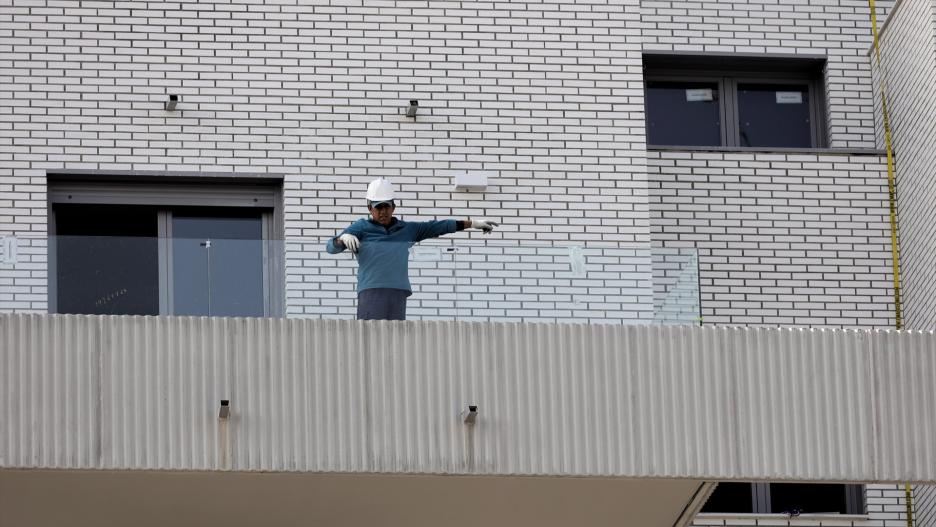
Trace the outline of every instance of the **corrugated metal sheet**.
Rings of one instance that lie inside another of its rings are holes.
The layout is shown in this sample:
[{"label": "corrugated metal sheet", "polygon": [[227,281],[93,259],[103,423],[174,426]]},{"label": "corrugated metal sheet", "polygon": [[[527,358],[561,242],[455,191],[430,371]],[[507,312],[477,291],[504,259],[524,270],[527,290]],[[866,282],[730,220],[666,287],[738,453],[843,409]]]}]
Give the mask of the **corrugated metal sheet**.
[{"label": "corrugated metal sheet", "polygon": [[[355,322],[326,320],[0,315],[0,467],[30,467],[562,475],[842,481],[936,481],[933,435],[936,404],[936,365],[933,333],[596,325]],[[478,424],[466,427],[460,414],[471,403],[479,406]],[[231,420],[218,420],[219,400],[231,400]]]}]

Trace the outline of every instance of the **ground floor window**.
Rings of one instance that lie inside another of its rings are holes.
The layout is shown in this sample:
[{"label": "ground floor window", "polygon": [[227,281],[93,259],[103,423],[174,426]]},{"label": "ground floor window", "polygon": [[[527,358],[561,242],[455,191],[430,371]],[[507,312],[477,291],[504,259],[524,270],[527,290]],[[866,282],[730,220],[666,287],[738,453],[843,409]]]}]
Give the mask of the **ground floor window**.
[{"label": "ground floor window", "polygon": [[721,482],[710,497],[701,512],[706,513],[778,513],[795,515],[828,513],[837,514],[865,514],[864,489],[863,485],[796,483],[757,483]]}]

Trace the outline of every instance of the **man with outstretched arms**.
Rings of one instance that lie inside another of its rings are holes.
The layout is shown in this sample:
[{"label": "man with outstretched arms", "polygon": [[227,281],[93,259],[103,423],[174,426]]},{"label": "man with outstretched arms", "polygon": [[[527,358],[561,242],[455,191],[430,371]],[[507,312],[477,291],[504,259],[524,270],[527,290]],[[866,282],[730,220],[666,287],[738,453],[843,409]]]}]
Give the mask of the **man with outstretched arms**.
[{"label": "man with outstretched arms", "polygon": [[361,320],[405,320],[406,300],[413,292],[408,275],[409,248],[420,241],[466,229],[479,229],[489,234],[498,223],[488,220],[438,220],[422,222],[407,222],[393,216],[395,209],[393,185],[387,180],[382,178],[369,182],[366,197],[369,217],[358,220],[326,243],[327,253],[335,254],[348,250],[357,255],[359,265],[357,290],[358,296],[357,318]]}]

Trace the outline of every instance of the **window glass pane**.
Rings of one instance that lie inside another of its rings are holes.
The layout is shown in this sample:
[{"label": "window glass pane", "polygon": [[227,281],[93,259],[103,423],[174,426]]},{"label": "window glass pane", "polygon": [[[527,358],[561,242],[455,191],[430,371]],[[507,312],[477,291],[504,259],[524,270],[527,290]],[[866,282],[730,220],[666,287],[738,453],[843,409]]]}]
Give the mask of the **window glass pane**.
[{"label": "window glass pane", "polygon": [[262,238],[262,210],[254,209],[212,208],[199,208],[179,207],[173,209],[172,236],[178,238],[217,238],[230,239],[257,240]]},{"label": "window glass pane", "polygon": [[649,145],[692,146],[721,146],[721,131],[718,83],[690,82],[649,81],[646,88],[647,141]]},{"label": "window glass pane", "polygon": [[788,513],[796,511],[803,513],[839,513],[844,514],[848,513],[846,505],[846,484],[813,484],[791,483],[771,483],[770,488],[771,508],[770,513]]},{"label": "window glass pane", "polygon": [[173,211],[172,234],[173,315],[264,316],[263,280],[262,211],[239,211],[228,209],[201,211],[179,209]]},{"label": "window glass pane", "polygon": [[738,107],[740,138],[740,146],[807,148],[812,147],[810,112],[807,85],[738,84]]},{"label": "window glass pane", "polygon": [[58,313],[155,315],[159,314],[157,212],[154,208],[99,205],[58,205],[54,207],[56,236],[54,242],[56,301]]},{"label": "window glass pane", "polygon": [[701,512],[718,513],[750,513],[754,512],[753,507],[752,484],[748,483],[730,482],[720,482],[701,510]]}]

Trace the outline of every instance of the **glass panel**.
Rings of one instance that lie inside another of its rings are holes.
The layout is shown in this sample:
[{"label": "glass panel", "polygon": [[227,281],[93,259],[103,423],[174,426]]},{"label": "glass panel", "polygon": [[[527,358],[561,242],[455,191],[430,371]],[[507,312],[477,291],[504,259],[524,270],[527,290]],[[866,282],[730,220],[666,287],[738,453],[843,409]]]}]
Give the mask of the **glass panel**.
[{"label": "glass panel", "polygon": [[159,313],[157,222],[157,211],[153,207],[98,205],[66,205],[54,206],[55,226],[58,235],[54,246],[56,308],[59,313],[155,315]]},{"label": "glass panel", "polygon": [[720,482],[701,510],[704,513],[754,513],[753,505],[752,483],[730,482]]},{"label": "glass panel", "polygon": [[807,148],[812,147],[808,86],[802,85],[738,84],[738,101],[740,140],[740,146],[757,147],[776,147]]},{"label": "glass panel", "polygon": [[78,236],[58,236],[55,240],[55,276],[57,312],[75,314],[159,315],[158,249],[157,238]]},{"label": "glass panel", "polygon": [[224,208],[211,209],[203,208],[177,208],[172,211],[172,237],[179,238],[206,238],[252,240],[262,240],[262,210]]},{"label": "glass panel", "polygon": [[647,142],[652,145],[687,146],[718,146],[722,144],[721,132],[719,96],[717,83],[692,82],[648,81],[646,90]]},{"label": "glass panel", "polygon": [[473,244],[460,242],[458,246],[457,296],[459,317],[477,321],[534,322],[624,323],[632,324],[649,323],[653,316],[652,258],[650,248],[587,245],[583,246],[568,245],[491,243]]},{"label": "glass panel", "polygon": [[174,211],[172,222],[172,310],[175,315],[264,316],[264,249],[261,237],[262,219],[260,211],[245,212],[233,211],[226,216],[219,215],[219,211],[212,211],[213,215],[201,214],[194,211]]},{"label": "glass panel", "polygon": [[[43,311],[46,307],[46,281],[34,278],[56,254],[63,254],[59,277],[63,307],[74,312],[158,314],[160,292],[157,281],[160,272],[175,284],[161,295],[176,297],[176,314],[231,316],[266,316],[271,312],[281,313],[272,302],[283,303],[285,316],[352,319],[356,316],[361,257],[380,253],[371,270],[410,280],[413,293],[407,300],[407,319],[627,324],[699,324],[698,257],[693,249],[666,249],[610,244],[536,243],[447,238],[400,244],[402,259],[386,257],[385,247],[372,247],[355,257],[351,253],[329,254],[324,250],[328,238],[299,238],[276,240],[219,238],[65,237],[49,240],[43,237],[5,236],[2,247],[15,246],[10,258],[0,260],[0,298],[5,311]],[[67,302],[91,307],[80,309]],[[206,234],[211,231],[183,231]]]},{"label": "glass panel", "polygon": [[666,325],[679,324],[699,324],[701,320],[701,300],[699,294],[699,269],[696,249],[686,248],[653,248],[652,253],[654,308],[654,320],[656,324]]}]

